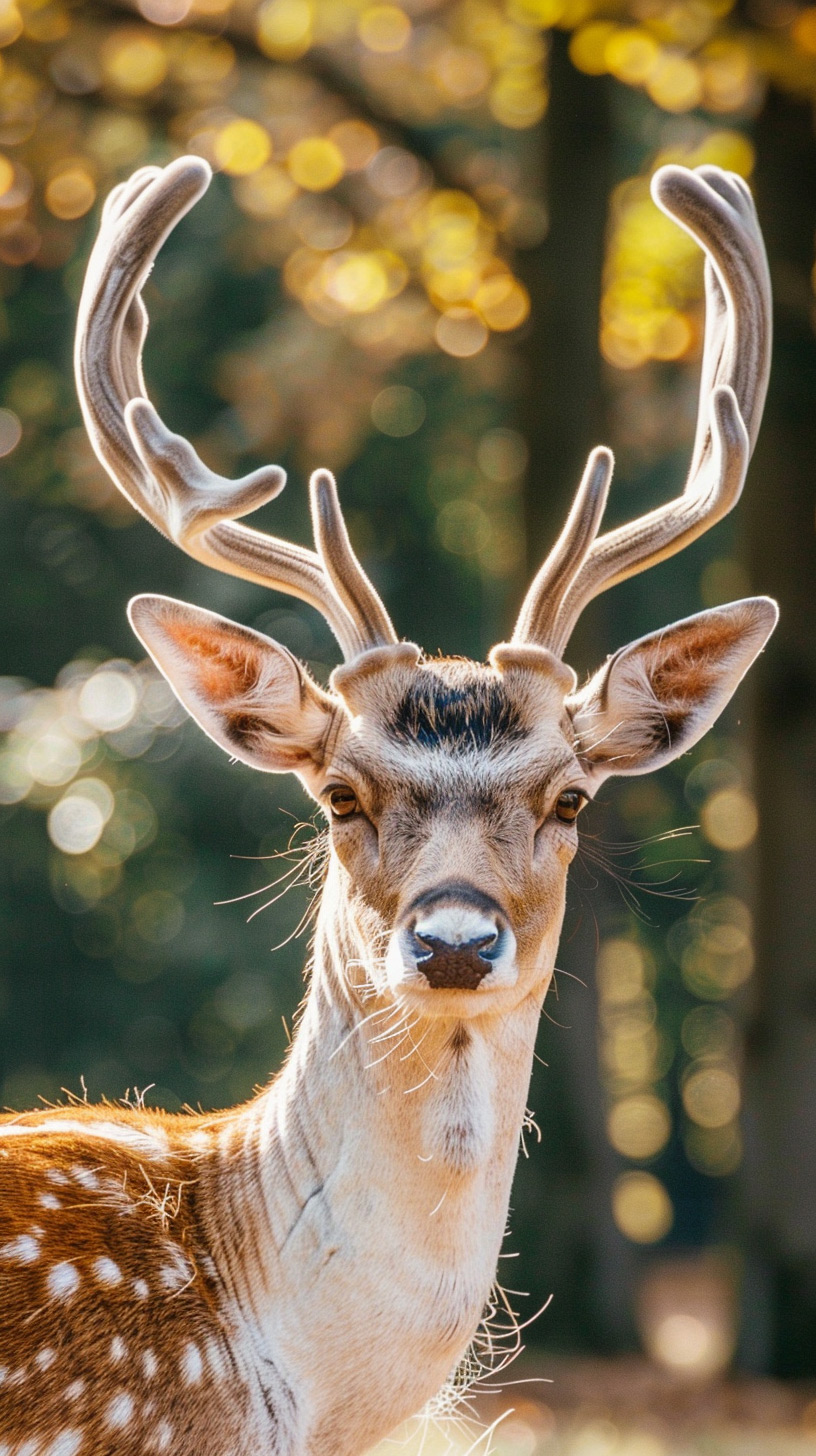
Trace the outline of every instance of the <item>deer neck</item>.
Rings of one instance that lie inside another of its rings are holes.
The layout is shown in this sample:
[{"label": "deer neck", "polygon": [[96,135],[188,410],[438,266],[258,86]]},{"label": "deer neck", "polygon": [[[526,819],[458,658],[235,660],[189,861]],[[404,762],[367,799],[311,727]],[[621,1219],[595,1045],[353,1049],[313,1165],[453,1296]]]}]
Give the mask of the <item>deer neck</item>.
[{"label": "deer neck", "polygon": [[526,1099],[541,997],[528,997],[511,1016],[458,1023],[428,1020],[413,1023],[392,1007],[368,1008],[349,987],[347,967],[366,954],[341,897],[327,892],[319,915],[311,988],[285,1068],[268,1090],[222,1123],[201,1192],[208,1242],[231,1301],[260,1361],[270,1361],[310,1417],[309,1451],[358,1451],[422,1406],[446,1379],[474,1334],[493,1280],[503,1234]]}]

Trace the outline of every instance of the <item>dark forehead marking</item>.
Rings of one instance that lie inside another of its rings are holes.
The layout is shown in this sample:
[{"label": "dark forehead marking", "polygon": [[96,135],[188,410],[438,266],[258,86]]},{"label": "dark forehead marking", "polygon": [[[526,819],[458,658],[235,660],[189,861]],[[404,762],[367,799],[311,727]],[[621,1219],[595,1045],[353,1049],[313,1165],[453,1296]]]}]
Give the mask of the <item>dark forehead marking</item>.
[{"label": "dark forehead marking", "polygon": [[388,735],[398,742],[459,752],[475,749],[487,749],[525,738],[527,732],[517,708],[508,697],[501,683],[493,676],[460,673],[444,677],[428,670],[413,683],[398,704],[393,716],[384,726]]}]

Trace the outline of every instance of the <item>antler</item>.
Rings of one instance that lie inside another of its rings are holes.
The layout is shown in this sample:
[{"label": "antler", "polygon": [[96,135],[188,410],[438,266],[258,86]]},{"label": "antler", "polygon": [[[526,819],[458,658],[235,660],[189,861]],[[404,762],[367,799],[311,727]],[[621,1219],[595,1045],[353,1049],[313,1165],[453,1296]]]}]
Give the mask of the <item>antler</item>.
[{"label": "antler", "polygon": [[697,431],[690,472],[682,495],[631,523],[596,538],[612,471],[609,452],[593,451],[564,531],[530,587],[516,624],[513,642],[537,642],[561,656],[577,620],[587,603],[602,591],[681,550],[727,514],[739,498],[759,426],[768,383],[771,347],[771,292],[766,255],[750,190],[742,178],[711,165],[691,170],[675,165],[661,167],[652,180],[652,194],[659,207],[682,226],[705,251],[706,325]]},{"label": "antler", "polygon": [[287,478],[280,466],[267,466],[233,482],[211,472],[186,440],[168,430],[147,397],[140,363],[148,322],[140,292],[165,237],[208,188],[212,171],[203,159],[185,156],[165,168],[145,167],[111,192],[104,209],[99,235],[90,258],[79,311],[75,356],[77,385],[85,423],[97,456],[121,491],[162,533],[198,561],[230,574],[295,595],[318,609],[333,629],[347,662],[365,649],[398,641],[383,604],[351,549],[332,476],[326,471],[315,472],[309,485],[318,553],[236,523],[238,519],[278,496]]}]

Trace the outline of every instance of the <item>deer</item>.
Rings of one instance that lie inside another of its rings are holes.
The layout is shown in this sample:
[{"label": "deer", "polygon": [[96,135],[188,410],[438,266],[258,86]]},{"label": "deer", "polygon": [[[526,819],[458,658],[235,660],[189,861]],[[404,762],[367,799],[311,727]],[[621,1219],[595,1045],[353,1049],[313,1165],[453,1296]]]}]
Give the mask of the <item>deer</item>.
[{"label": "deer", "polygon": [[615,652],[582,686],[563,657],[579,614],[597,594],[683,549],[738,502],[766,395],[771,347],[770,275],[748,184],[716,167],[663,166],[652,179],[654,200],[705,252],[706,320],[696,441],[684,492],[631,523],[600,533],[614,462],[608,448],[593,449],[563,529],[528,590],[510,639],[493,647],[485,662],[427,656],[398,633],[351,545],[332,474],[319,468],[309,481],[315,551],[253,530],[240,519],[279,494],[286,475],[272,464],[233,482],[213,473],[149,402],[140,362],[148,324],[141,291],[162,242],[210,183],[208,163],[194,155],[138,171],[108,196],[79,308],[75,363],[82,413],[98,458],[132,505],[194,560],[299,598],[324,615],[343,655],[324,688],[284,645],[210,611],[157,595],[138,595],[128,607],[134,631],[193,719],[233,760],[266,773],[294,773],[326,819],[329,844],[303,1013],[281,1072],[246,1104],[224,1111],[167,1113],[153,1108],[79,1104],[4,1115],[0,1121],[0,1453],[4,1456],[259,1456],[358,1456],[427,1403],[456,1369],[480,1325],[503,1240],[541,1009],[552,977],[581,810],[610,776],[649,773],[689,750],[716,720],[775,627],[777,605],[763,596],[716,607],[654,631]]}]

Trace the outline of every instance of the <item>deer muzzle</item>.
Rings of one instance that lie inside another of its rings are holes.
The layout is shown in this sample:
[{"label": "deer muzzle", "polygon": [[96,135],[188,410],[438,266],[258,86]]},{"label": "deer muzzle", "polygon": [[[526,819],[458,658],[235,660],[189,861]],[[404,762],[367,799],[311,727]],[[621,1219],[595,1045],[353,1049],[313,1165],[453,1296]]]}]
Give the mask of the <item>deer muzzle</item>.
[{"label": "deer muzzle", "polygon": [[386,962],[389,982],[394,989],[405,983],[434,990],[487,990],[493,986],[514,984],[516,977],[516,941],[505,914],[497,902],[469,884],[450,884],[422,894],[412,902],[392,936]]}]

